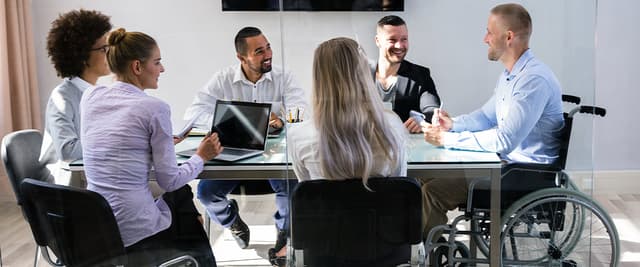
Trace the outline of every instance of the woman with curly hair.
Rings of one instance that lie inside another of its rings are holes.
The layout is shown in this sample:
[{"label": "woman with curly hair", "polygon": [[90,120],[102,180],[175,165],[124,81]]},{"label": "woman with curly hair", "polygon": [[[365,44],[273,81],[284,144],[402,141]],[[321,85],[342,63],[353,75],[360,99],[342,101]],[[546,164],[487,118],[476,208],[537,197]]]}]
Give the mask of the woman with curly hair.
[{"label": "woman with curly hair", "polygon": [[[95,85],[99,77],[110,74],[106,58],[106,53],[109,48],[107,44],[107,35],[112,27],[109,17],[98,12],[81,9],[62,14],[53,22],[47,37],[47,50],[58,76],[65,79],[51,93],[46,109],[45,122],[45,130],[41,160],[50,163],[58,161],[64,161],[68,162],[82,158],[82,147],[80,139],[80,112],[79,105],[83,92],[89,87]],[[53,172],[57,183],[84,186],[84,181],[70,181],[70,173],[61,170],[56,163]]]}]

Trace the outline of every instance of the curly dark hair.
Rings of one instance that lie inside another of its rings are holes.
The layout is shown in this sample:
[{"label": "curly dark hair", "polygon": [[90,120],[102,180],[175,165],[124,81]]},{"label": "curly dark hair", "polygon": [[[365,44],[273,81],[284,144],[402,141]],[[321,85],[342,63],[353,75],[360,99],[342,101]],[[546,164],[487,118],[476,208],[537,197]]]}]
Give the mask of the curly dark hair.
[{"label": "curly dark hair", "polygon": [[69,77],[80,76],[86,66],[86,62],[89,58],[89,54],[94,43],[112,28],[109,17],[97,11],[84,10],[80,9],[71,11],[60,15],[57,19],[52,22],[52,26],[47,37],[47,50],[58,76],[63,77]]}]

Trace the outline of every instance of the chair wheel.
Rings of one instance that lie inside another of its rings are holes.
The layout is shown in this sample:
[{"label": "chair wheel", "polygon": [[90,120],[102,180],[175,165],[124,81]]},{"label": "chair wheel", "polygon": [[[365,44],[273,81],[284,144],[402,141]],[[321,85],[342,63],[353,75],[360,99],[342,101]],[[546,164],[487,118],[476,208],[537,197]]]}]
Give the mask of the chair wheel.
[{"label": "chair wheel", "polygon": [[[443,266],[448,266],[449,263],[448,254],[450,248],[447,246],[440,246],[431,252],[430,259],[430,265],[438,267]],[[463,258],[469,258],[469,254],[470,254],[469,250],[466,245],[461,242],[457,241],[455,243],[455,249],[453,253],[454,257]],[[454,266],[465,267],[469,265],[466,263],[454,263]]]}]

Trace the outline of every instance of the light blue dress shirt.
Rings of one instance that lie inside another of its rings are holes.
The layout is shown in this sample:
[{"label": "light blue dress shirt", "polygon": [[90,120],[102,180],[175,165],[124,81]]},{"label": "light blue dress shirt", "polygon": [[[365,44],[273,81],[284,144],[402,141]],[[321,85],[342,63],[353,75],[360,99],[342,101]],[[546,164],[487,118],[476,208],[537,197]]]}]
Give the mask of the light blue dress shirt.
[{"label": "light blue dress shirt", "polygon": [[41,150],[44,154],[51,150],[56,151],[54,156],[48,155],[48,157],[56,157],[52,159],[48,158],[47,159],[41,158],[41,160],[66,161],[72,161],[82,158],[82,147],[80,139],[80,100],[85,90],[92,85],[77,76],[72,78],[65,78],[63,82],[52,91],[47,104],[45,117],[46,122],[43,145]]},{"label": "light blue dress shirt", "polygon": [[511,71],[505,70],[498,79],[494,94],[481,108],[469,114],[454,117],[452,130],[444,134],[444,146],[448,148],[481,151],[497,152],[503,160],[510,162],[551,163],[557,158],[560,144],[559,135],[564,124],[563,115],[560,84],[551,70],[543,63],[535,58],[531,51],[527,49],[517,61]]},{"label": "light blue dress shirt", "polygon": [[170,209],[162,198],[154,199],[148,184],[150,172],[153,167],[156,180],[162,189],[169,192],[178,189],[196,177],[203,170],[203,160],[196,154],[180,166],[177,165],[173,141],[169,105],[161,100],[146,94],[140,89],[128,83],[117,82],[109,86],[100,86],[88,89],[83,96],[80,104],[82,116],[81,137],[83,141],[83,162],[89,190],[100,193],[112,207],[124,245],[129,246],[145,238],[153,235],[169,227],[172,219]]}]

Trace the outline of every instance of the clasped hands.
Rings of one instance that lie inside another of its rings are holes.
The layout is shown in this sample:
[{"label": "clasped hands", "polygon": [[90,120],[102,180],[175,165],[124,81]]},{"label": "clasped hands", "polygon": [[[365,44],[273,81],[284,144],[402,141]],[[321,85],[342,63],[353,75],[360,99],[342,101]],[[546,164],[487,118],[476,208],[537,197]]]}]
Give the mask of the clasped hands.
[{"label": "clasped hands", "polygon": [[453,124],[452,120],[447,112],[441,109],[437,108],[434,111],[432,118],[432,124],[428,123],[424,120],[421,124],[424,137],[425,141],[435,146],[444,146],[444,133],[451,129]]}]

